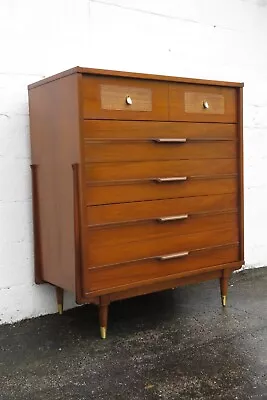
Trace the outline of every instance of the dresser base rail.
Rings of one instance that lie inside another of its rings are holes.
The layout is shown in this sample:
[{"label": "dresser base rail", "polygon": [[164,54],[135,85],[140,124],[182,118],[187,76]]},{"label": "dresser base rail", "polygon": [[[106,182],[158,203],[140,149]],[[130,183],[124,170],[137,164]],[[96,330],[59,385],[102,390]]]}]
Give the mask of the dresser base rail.
[{"label": "dresser base rail", "polygon": [[[98,306],[100,331],[101,339],[106,339],[108,323],[108,310],[111,302],[124,299],[161,291],[166,290],[174,290],[176,287],[203,282],[210,280],[218,279],[220,283],[222,306],[225,308],[228,289],[228,282],[232,272],[241,267],[239,262],[239,266],[234,266],[231,268],[219,269],[194,275],[171,279],[133,288],[102,295],[90,298],[84,297],[80,299],[79,304],[94,304]],[[56,291],[59,315],[63,310],[63,289],[55,286]]]}]

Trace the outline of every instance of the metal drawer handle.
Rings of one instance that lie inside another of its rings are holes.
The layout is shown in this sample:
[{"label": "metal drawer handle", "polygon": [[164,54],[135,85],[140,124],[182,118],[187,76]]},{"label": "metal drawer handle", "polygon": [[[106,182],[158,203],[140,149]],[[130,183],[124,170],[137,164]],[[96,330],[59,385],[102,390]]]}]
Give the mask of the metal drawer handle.
[{"label": "metal drawer handle", "polygon": [[132,105],[133,101],[132,103],[132,100],[130,96],[126,96],[126,97],[125,101],[127,105]]},{"label": "metal drawer handle", "polygon": [[185,176],[181,177],[172,177],[160,178],[156,178],[153,180],[159,183],[170,182],[175,182],[186,181],[187,179],[187,177]]},{"label": "metal drawer handle", "polygon": [[166,217],[162,217],[157,219],[158,222],[169,222],[179,220],[183,220],[188,218],[188,214],[183,214],[181,215],[172,216]]},{"label": "metal drawer handle", "polygon": [[185,138],[157,138],[152,140],[155,142],[158,143],[184,143],[188,140]]},{"label": "metal drawer handle", "polygon": [[158,257],[159,260],[161,261],[165,261],[178,258],[184,257],[189,255],[189,252],[187,251],[184,252],[176,253],[171,254]]}]

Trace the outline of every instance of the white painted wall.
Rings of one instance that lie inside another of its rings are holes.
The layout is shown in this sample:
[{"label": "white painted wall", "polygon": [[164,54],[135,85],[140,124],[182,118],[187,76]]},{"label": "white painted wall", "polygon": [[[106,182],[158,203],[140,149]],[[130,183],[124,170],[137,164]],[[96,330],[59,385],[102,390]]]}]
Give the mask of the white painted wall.
[{"label": "white painted wall", "polygon": [[[31,198],[29,128],[27,96],[27,85],[42,78],[77,65],[90,67],[222,80],[245,81],[244,104],[245,195],[245,252],[247,267],[267,265],[266,225],[267,219],[267,93],[267,0],[102,0],[0,0],[0,324],[55,311],[54,291],[48,285],[36,286],[33,282],[33,244]],[[67,307],[74,306],[72,295],[66,295]]]}]

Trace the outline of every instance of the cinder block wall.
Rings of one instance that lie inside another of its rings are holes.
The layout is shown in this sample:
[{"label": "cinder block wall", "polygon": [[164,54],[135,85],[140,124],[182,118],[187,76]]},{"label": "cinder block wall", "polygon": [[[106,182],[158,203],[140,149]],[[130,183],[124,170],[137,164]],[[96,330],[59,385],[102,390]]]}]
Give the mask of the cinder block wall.
[{"label": "cinder block wall", "polygon": [[[54,291],[47,285],[38,287],[33,282],[33,247],[31,197],[29,127],[27,93],[27,85],[46,76],[77,65],[90,67],[222,80],[245,81],[244,104],[245,195],[245,252],[247,267],[257,267],[267,264],[266,226],[267,218],[267,94],[267,0],[167,0],[161,1],[151,0],[0,0],[0,204],[0,324],[55,311]],[[74,305],[73,297],[67,293],[66,304],[69,308]]]}]

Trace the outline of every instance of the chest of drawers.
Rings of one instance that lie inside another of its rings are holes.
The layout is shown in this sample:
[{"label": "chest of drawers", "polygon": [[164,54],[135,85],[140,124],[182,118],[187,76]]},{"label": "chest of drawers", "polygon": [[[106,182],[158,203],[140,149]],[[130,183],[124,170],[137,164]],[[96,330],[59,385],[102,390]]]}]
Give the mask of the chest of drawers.
[{"label": "chest of drawers", "polygon": [[242,92],[243,84],[97,70],[77,67],[29,85],[30,126],[32,161],[35,261],[35,283],[46,282],[55,285],[59,312],[63,310],[63,290],[75,292],[77,304],[94,303],[99,307],[101,337],[106,337],[108,306],[113,301],[211,279],[220,280],[222,303],[226,304],[227,282],[232,271],[241,267],[243,263],[243,164],[242,141]]}]

